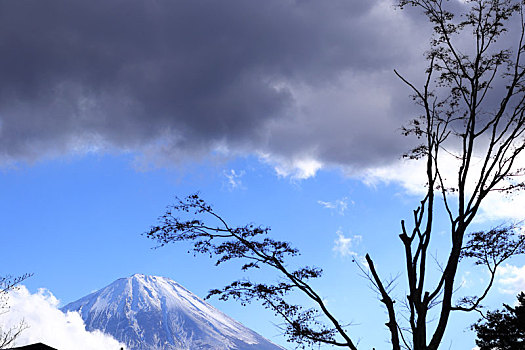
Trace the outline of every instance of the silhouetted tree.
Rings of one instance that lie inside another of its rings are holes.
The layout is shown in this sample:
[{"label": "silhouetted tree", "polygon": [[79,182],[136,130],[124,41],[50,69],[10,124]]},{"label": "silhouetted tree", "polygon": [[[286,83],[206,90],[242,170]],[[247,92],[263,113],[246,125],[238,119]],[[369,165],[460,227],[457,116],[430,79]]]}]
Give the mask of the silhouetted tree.
[{"label": "silhouetted tree", "polygon": [[[433,26],[430,50],[426,54],[428,66],[423,84],[420,88],[396,71],[397,76],[413,91],[412,98],[423,112],[403,129],[405,135],[415,135],[422,143],[404,155],[410,159],[419,160],[425,163],[426,192],[411,217],[410,223],[402,221],[400,239],[403,245],[406,271],[406,298],[397,303],[393,296],[394,281],[383,279],[370,256],[366,255],[366,266],[359,265],[378,293],[387,313],[387,323],[392,349],[436,350],[440,346],[452,312],[478,311],[493,283],[498,266],[514,255],[524,253],[525,237],[516,231],[520,228],[512,224],[469,234],[469,228],[487,195],[492,192],[510,192],[525,187],[518,179],[525,172],[516,166],[517,159],[525,147],[525,67],[523,63],[525,27],[522,2],[515,0],[476,0],[463,2],[440,0],[399,0],[400,8],[411,6],[421,9]],[[265,267],[277,270],[282,278],[275,284],[256,283],[248,280],[236,281],[221,289],[212,290],[209,295],[217,295],[222,299],[234,298],[242,303],[258,300],[284,319],[289,340],[304,345],[323,343],[357,350],[356,338],[330,311],[320,295],[309,284],[310,279],[320,277],[322,270],[315,267],[289,268],[288,260],[299,252],[288,243],[271,239],[268,228],[252,225],[233,227],[197,195],[192,195],[170,207],[157,225],[146,234],[162,245],[176,241],[192,241],[194,253],[204,253],[217,258],[216,265],[235,259],[242,259],[242,270]],[[442,205],[446,215],[450,245],[444,261],[438,262],[442,269],[435,283],[431,284],[428,277],[428,254],[435,229],[437,207]],[[491,277],[480,295],[458,297],[454,296],[457,286],[455,281],[460,261],[471,258],[475,264],[487,267]],[[312,307],[291,303],[288,294],[296,290],[308,298]],[[515,40],[511,47],[501,48],[502,37]],[[455,172],[445,172],[445,164],[455,166]],[[189,219],[178,218],[183,213],[189,214]]]},{"label": "silhouetted tree", "polygon": [[500,310],[486,312],[488,314],[471,327],[477,332],[477,338],[476,343],[480,350],[506,350],[525,349],[525,293],[521,292],[517,297],[519,304],[514,307],[504,304],[504,309]]},{"label": "silhouetted tree", "polygon": [[[0,276],[0,315],[1,315],[9,311],[8,298],[8,293],[13,290],[17,288],[17,285],[23,281],[31,276],[31,274],[26,274],[17,277],[7,276]],[[11,347],[16,339],[27,327],[27,326],[23,320],[16,325],[11,327],[3,327],[0,323],[0,349],[5,349]]]}]

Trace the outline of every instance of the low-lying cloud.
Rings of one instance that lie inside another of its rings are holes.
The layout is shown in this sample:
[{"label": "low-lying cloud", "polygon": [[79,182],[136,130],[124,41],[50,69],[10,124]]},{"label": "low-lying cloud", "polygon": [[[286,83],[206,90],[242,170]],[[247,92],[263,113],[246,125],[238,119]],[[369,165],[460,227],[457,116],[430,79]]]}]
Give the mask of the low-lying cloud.
[{"label": "low-lying cloud", "polygon": [[78,313],[69,312],[65,314],[58,309],[59,300],[49,291],[42,289],[33,294],[28,291],[26,287],[22,286],[17,290],[10,292],[8,302],[9,310],[0,316],[0,323],[4,329],[17,326],[22,321],[28,326],[16,340],[16,345],[21,346],[41,342],[60,350],[75,349],[89,350],[112,349],[117,350],[125,346],[110,336],[98,331],[92,332],[86,331],[83,321]]}]

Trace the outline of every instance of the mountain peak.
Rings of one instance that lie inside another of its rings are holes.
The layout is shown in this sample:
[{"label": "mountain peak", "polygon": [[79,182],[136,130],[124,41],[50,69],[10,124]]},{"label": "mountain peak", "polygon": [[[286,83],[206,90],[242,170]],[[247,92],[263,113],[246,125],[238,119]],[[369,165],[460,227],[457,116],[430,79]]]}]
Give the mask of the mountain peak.
[{"label": "mountain peak", "polygon": [[112,335],[118,340],[127,344],[129,349],[144,350],[162,349],[169,350],[197,349],[220,350],[234,349],[241,350],[282,350],[282,348],[270,342],[205,302],[173,280],[164,277],[134,274],[129,277],[119,279],[98,291],[65,306],[62,311],[78,311],[85,322],[88,331],[99,330]]}]

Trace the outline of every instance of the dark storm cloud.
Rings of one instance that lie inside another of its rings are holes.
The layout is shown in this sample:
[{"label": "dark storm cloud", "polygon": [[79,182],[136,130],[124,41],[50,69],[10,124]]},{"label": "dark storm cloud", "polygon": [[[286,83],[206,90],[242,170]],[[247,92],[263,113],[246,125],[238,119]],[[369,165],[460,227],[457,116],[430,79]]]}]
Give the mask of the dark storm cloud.
[{"label": "dark storm cloud", "polygon": [[0,157],[4,160],[29,160],[71,152],[93,149],[112,149],[159,153],[174,159],[205,153],[218,147],[241,153],[262,153],[282,159],[316,157],[323,162],[346,165],[367,164],[398,154],[403,147],[394,134],[402,115],[391,99],[397,99],[392,68],[408,66],[410,41],[404,40],[409,32],[386,5],[376,1],[245,0],[209,1],[142,0],[39,1],[0,1]]}]

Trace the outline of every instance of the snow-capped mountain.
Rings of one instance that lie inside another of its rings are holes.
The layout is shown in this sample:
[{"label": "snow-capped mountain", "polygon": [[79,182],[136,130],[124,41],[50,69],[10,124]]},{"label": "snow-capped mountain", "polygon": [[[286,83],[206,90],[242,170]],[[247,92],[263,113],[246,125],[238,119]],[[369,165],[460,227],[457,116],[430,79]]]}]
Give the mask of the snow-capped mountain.
[{"label": "snow-capped mountain", "polygon": [[99,330],[109,334],[127,345],[129,350],[234,350],[284,350],[208,304],[174,281],[167,278],[136,274],[128,278],[122,278],[102,289],[65,306],[62,311],[78,311],[85,322],[87,331]]}]

